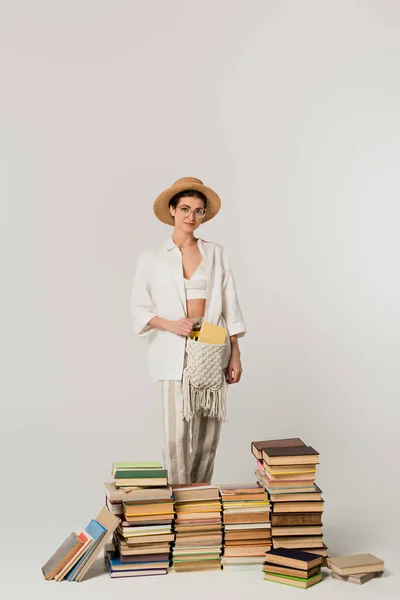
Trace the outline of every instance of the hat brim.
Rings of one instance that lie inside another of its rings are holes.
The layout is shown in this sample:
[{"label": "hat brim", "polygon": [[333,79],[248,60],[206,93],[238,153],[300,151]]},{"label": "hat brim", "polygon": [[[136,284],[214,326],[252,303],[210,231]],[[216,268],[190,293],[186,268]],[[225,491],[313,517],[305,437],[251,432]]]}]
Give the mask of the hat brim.
[{"label": "hat brim", "polygon": [[170,225],[174,226],[174,220],[170,212],[169,205],[170,199],[181,191],[188,190],[200,191],[206,196],[207,200],[206,214],[202,220],[201,223],[208,221],[214,217],[219,211],[221,206],[221,202],[220,198],[216,192],[210,188],[202,184],[193,182],[195,183],[182,183],[169,188],[158,195],[153,205],[153,209],[156,217],[164,223]]}]

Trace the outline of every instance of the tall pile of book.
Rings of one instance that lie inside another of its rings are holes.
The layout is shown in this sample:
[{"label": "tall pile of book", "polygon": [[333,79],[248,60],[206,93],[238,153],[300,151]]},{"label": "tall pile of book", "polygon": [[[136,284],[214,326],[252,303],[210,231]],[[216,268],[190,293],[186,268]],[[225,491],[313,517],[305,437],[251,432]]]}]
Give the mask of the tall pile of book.
[{"label": "tall pile of book", "polygon": [[46,580],[53,580],[58,581],[64,580],[81,582],[99,554],[105,547],[119,523],[120,519],[104,507],[100,511],[96,518],[91,520],[85,529],[78,534],[72,532],[50,558],[42,568],[42,572]]},{"label": "tall pile of book", "polygon": [[221,563],[222,531],[221,506],[218,487],[214,485],[202,484],[172,485],[175,504],[175,541],[172,551],[172,569],[176,572],[221,570]]},{"label": "tall pile of book", "polygon": [[327,548],[322,539],[322,515],[324,508],[324,502],[320,488],[315,483],[316,466],[319,462],[319,454],[314,448],[306,445],[299,437],[290,439],[268,440],[252,443],[252,452],[257,459],[257,463],[255,472],[259,482],[268,493],[272,508],[272,545],[274,549],[280,548],[297,549],[327,557]]},{"label": "tall pile of book", "polygon": [[265,562],[263,566],[264,578],[266,580],[302,588],[308,588],[318,583],[322,580],[322,576],[321,569],[323,558],[312,553],[294,549],[279,548],[270,550],[265,556]]},{"label": "tall pile of book", "polygon": [[231,485],[219,486],[221,494],[224,538],[223,547],[223,555],[221,561],[224,570],[259,569],[265,559],[265,552],[271,548],[271,536],[270,503],[264,488],[256,484],[243,484],[241,485]]},{"label": "tall pile of book", "polygon": [[171,544],[174,539],[173,524],[174,510],[172,488],[168,485],[167,473],[160,462],[114,462],[112,470],[114,481],[105,484],[107,508],[121,518],[113,539],[113,547],[105,551],[105,560],[110,576],[114,578],[159,575],[167,574],[170,563]]}]

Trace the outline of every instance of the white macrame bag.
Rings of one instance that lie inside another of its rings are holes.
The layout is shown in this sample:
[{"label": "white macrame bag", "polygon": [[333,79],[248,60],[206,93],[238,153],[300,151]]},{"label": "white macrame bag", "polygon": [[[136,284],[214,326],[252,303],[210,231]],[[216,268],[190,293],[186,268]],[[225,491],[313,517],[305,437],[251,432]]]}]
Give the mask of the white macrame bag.
[{"label": "white macrame bag", "polygon": [[182,413],[185,420],[189,422],[197,411],[202,411],[204,416],[213,417],[227,422],[227,383],[223,367],[223,359],[225,344],[213,344],[202,342],[187,338],[186,348],[187,362],[183,372],[183,404]]}]

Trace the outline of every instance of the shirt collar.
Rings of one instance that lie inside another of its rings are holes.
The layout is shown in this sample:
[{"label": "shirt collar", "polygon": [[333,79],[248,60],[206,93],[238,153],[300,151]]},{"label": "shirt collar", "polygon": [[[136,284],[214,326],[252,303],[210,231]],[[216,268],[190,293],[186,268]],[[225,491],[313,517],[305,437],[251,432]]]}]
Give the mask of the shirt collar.
[{"label": "shirt collar", "polygon": [[[166,251],[168,251],[175,248],[179,248],[178,247],[172,239],[171,235],[164,243],[163,245],[163,249]],[[200,238],[198,238],[198,244],[200,248],[201,250],[202,248],[202,239]]]}]

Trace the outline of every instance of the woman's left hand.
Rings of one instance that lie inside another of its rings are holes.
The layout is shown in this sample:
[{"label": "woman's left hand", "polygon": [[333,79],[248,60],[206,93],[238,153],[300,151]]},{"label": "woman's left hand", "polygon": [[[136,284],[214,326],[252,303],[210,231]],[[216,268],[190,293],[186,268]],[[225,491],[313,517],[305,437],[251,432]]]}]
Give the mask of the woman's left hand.
[{"label": "woman's left hand", "polygon": [[228,384],[235,383],[239,382],[242,374],[242,367],[241,363],[240,354],[238,351],[233,350],[227,367],[226,374],[226,379]]}]

